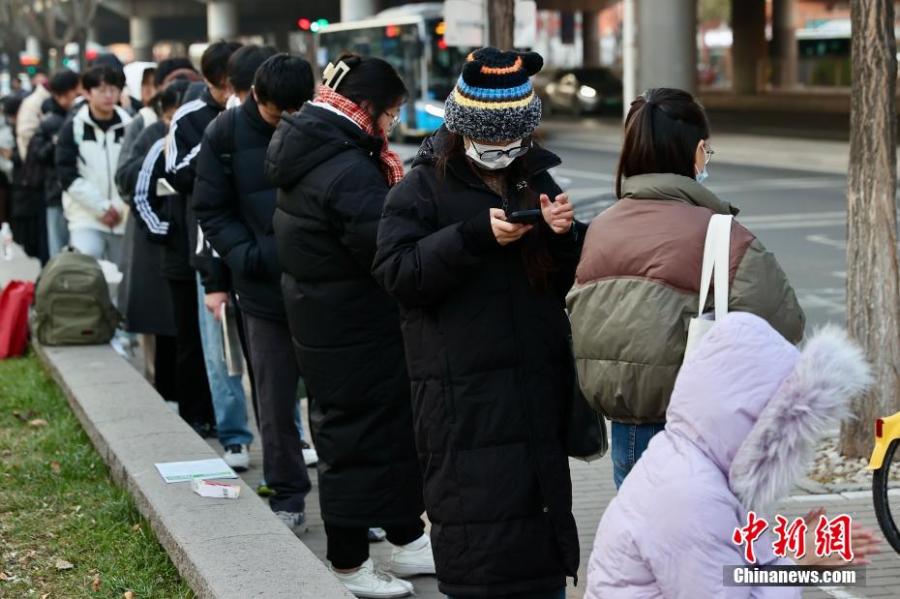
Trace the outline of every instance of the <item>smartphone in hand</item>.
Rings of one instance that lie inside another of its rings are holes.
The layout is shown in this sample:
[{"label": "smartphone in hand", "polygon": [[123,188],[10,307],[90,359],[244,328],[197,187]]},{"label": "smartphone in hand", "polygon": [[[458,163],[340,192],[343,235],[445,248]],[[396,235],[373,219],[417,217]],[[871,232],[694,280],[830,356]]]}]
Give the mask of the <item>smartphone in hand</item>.
[{"label": "smartphone in hand", "polygon": [[536,209],[517,210],[506,214],[508,222],[516,224],[536,224],[542,217],[542,212],[540,208],[534,208]]}]

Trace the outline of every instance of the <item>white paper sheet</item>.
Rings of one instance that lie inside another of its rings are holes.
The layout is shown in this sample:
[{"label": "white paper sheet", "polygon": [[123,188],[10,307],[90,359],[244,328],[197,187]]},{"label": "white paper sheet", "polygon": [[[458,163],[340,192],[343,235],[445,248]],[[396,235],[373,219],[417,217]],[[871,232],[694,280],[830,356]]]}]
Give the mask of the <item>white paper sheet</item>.
[{"label": "white paper sheet", "polygon": [[239,478],[234,471],[220,458],[192,461],[161,463],[156,463],[155,466],[166,483],[186,482],[195,479]]}]

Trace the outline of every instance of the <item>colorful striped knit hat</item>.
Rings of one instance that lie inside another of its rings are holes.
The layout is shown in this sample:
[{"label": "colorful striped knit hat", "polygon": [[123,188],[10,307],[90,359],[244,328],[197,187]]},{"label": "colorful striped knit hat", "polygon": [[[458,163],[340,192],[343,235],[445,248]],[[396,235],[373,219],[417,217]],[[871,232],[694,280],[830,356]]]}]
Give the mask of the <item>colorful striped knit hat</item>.
[{"label": "colorful striped knit hat", "polygon": [[531,135],[541,121],[541,103],[534,91],[529,77],[540,71],[543,65],[543,58],[535,52],[520,53],[487,47],[470,53],[457,84],[445,103],[445,125],[449,131],[479,141],[499,142],[520,139]]}]

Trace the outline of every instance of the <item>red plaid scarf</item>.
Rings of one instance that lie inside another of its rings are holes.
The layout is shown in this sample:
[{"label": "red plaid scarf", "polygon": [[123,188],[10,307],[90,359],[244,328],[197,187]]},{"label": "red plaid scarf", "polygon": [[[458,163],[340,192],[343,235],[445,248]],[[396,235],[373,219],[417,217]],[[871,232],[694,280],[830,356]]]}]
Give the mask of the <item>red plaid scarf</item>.
[{"label": "red plaid scarf", "polygon": [[351,120],[369,135],[383,139],[383,143],[380,154],[381,167],[389,186],[393,186],[403,178],[404,174],[402,161],[397,153],[389,149],[388,141],[384,132],[375,130],[374,121],[370,113],[354,102],[325,85],[320,85],[317,90],[317,95],[314,101],[326,104],[336,109]]}]

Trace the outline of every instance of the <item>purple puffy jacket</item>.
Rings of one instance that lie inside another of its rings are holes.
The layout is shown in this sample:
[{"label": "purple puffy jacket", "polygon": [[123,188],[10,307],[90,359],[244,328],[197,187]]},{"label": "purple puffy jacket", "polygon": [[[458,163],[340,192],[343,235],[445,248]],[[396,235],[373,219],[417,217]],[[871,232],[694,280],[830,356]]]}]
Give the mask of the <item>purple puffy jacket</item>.
[{"label": "purple puffy jacket", "polygon": [[[680,371],[668,408],[666,430],[655,436],[609,505],[599,525],[588,567],[587,599],[674,597],[743,597],[764,598],[801,597],[801,588],[775,587],[724,587],[723,566],[744,564],[743,548],[731,542],[734,530],[745,525],[749,509],[766,518],[809,465],[816,442],[844,416],[850,399],[868,385],[869,371],[861,351],[837,328],[825,328],[810,339],[802,352],[790,344],[762,319],[746,313],[731,313],[711,330]],[[753,544],[759,565],[794,563],[773,555],[771,528]]]}]

